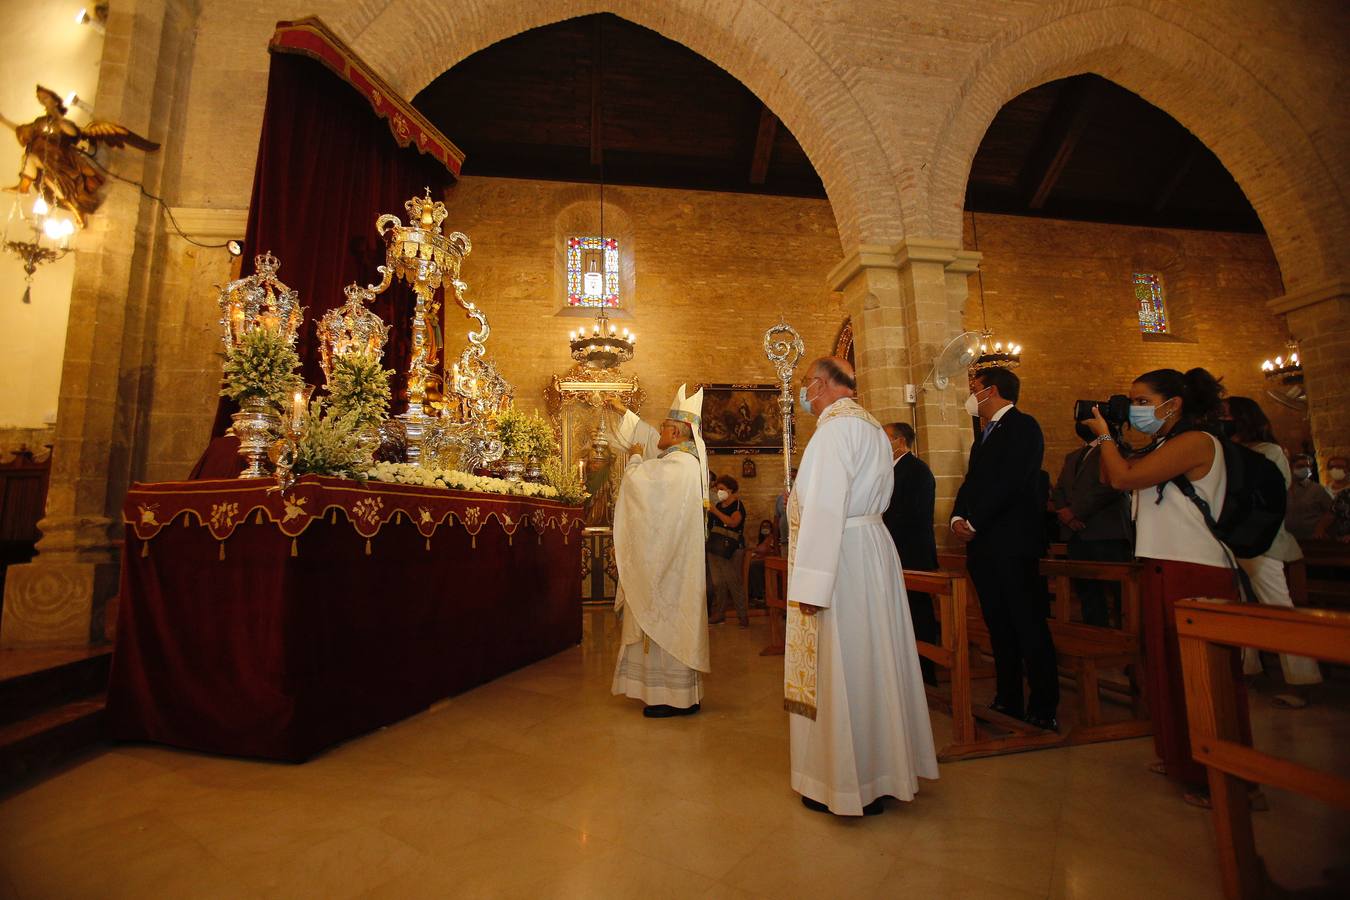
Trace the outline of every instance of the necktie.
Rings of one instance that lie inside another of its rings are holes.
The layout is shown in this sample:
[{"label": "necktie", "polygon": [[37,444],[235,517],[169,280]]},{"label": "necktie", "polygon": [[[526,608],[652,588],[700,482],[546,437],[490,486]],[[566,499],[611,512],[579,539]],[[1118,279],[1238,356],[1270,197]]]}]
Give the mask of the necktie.
[{"label": "necktie", "polygon": [[983,444],[997,425],[997,420],[991,420],[983,430],[981,443]]}]

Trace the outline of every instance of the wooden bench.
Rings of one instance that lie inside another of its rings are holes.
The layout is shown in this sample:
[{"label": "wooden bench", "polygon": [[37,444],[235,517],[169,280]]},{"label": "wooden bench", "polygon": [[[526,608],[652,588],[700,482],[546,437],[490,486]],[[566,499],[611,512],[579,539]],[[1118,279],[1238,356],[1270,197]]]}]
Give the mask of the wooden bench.
[{"label": "wooden bench", "polygon": [[1034,728],[1021,721],[974,705],[972,693],[973,670],[967,626],[971,621],[969,609],[973,595],[968,578],[963,571],[926,571],[904,570],[906,591],[928,593],[933,597],[940,626],[940,644],[916,641],[918,653],[949,672],[949,688],[926,685],[930,704],[950,712],[953,722],[953,741],[938,751],[938,760],[948,761],[1017,752],[1063,745],[1067,739],[1061,735]]},{"label": "wooden bench", "polygon": [[770,626],[770,644],[761,650],[760,656],[782,655],[785,653],[785,637],[787,562],[785,558],[777,556],[765,557],[765,604]]},{"label": "wooden bench", "polygon": [[1231,900],[1254,900],[1268,895],[1265,875],[1256,850],[1249,809],[1248,781],[1312,796],[1350,812],[1350,779],[1255,750],[1244,741],[1240,730],[1232,662],[1238,647],[1248,646],[1271,652],[1294,654],[1342,664],[1350,664],[1350,614],[1318,610],[1297,610],[1196,600],[1178,601],[1175,611],[1185,689],[1190,741],[1194,758],[1207,767],[1214,829],[1224,894]]},{"label": "wooden bench", "polygon": [[[1076,744],[1125,739],[1149,735],[1152,729],[1142,690],[1142,649],[1139,582],[1139,563],[1108,563],[1045,559],[1040,562],[1040,573],[1046,577],[1054,597],[1049,625],[1063,676],[1073,680],[1078,698],[1078,717],[1063,742]],[[1074,598],[1072,584],[1074,579],[1109,581],[1121,584],[1122,628],[1103,628],[1073,621]],[[970,642],[985,654],[992,656],[991,641],[972,586],[966,631]],[[1104,689],[1109,697],[1120,697],[1131,709],[1131,718],[1119,721],[1104,721],[1100,705]],[[1121,667],[1127,673],[1126,683],[1102,679],[1102,670]],[[945,566],[955,563],[964,569],[964,555],[939,553],[939,562]],[[972,676],[982,675],[980,661],[971,660]]]},{"label": "wooden bench", "polygon": [[1305,597],[1295,597],[1296,604],[1302,601],[1313,607],[1345,610],[1350,608],[1350,545],[1331,540],[1309,540],[1301,543],[1305,558],[1301,561],[1307,575],[1303,580]]}]

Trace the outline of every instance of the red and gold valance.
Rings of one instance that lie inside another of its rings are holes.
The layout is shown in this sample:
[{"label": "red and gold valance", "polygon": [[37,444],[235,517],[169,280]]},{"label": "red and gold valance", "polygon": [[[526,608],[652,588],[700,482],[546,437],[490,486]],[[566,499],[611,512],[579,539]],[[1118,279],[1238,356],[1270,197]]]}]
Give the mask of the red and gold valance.
[{"label": "red and gold valance", "polygon": [[442,525],[463,527],[473,537],[492,520],[511,538],[523,526],[541,535],[550,529],[560,532],[566,540],[572,531],[584,528],[582,509],[550,500],[457,491],[411,485],[376,482],[362,483],[336,478],[304,476],[283,494],[272,481],[235,479],[135,484],[123,504],[123,521],[142,541],[149,541],[175,522],[207,528],[218,541],[226,541],[238,526],[253,517],[255,524],[270,522],[289,538],[300,535],[314,522],[327,516],[334,522],[340,511],[358,534],[369,540],[391,521],[399,525],[405,520],[429,540]]},{"label": "red and gold valance", "polygon": [[458,177],[465,157],[464,153],[434,126],[406,100],[400,96],[344,43],[316,16],[298,20],[278,22],[268,48],[273,52],[300,54],[318,60],[350,84],[367,99],[376,114],[388,121],[391,132],[400,146],[414,145],[421,153],[428,154],[439,160],[451,173]]}]

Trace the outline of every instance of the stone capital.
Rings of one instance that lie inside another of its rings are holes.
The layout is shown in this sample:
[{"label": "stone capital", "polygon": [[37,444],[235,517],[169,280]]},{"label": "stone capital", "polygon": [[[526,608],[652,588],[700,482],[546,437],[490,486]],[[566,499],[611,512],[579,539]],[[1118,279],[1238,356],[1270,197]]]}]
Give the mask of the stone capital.
[{"label": "stone capital", "polygon": [[[167,210],[182,231],[196,239],[224,240],[233,239],[243,240],[247,227],[248,209],[201,207],[174,207]],[[166,234],[177,235],[166,215],[162,225]]]},{"label": "stone capital", "polygon": [[970,274],[977,270],[982,256],[978,251],[963,250],[957,241],[913,236],[891,245],[873,244],[861,245],[858,250],[838,263],[827,276],[827,283],[831,291],[843,291],[853,280],[871,269],[883,269],[901,271],[917,263],[941,264],[946,272],[957,274]]}]

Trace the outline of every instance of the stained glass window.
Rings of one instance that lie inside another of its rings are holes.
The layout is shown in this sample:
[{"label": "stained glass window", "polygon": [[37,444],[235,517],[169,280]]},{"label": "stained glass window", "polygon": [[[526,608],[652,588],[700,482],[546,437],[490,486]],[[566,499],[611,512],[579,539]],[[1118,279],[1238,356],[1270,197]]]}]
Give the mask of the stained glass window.
[{"label": "stained glass window", "polygon": [[585,307],[619,307],[619,253],[616,239],[590,236],[568,237],[567,248],[567,268],[568,302],[570,306]]},{"label": "stained glass window", "polygon": [[1138,318],[1141,332],[1147,334],[1170,334],[1170,324],[1166,310],[1161,276],[1156,273],[1134,273],[1135,294],[1138,306]]}]

